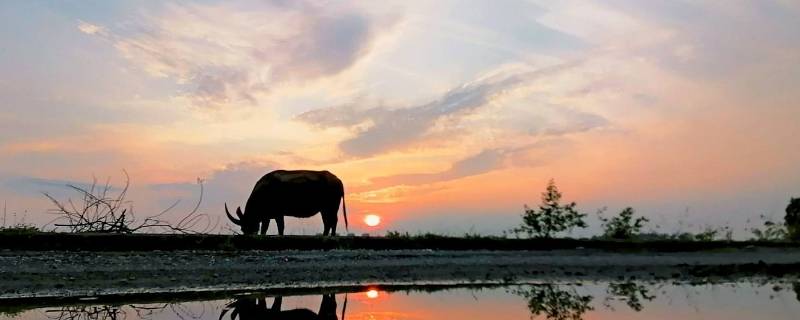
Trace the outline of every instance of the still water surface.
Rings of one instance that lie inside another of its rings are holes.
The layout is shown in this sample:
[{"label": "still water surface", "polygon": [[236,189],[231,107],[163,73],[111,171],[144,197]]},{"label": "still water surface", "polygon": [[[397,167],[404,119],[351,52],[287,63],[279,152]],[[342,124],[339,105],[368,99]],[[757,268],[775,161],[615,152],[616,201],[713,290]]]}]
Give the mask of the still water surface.
[{"label": "still water surface", "polygon": [[740,283],[692,285],[675,283],[592,282],[579,284],[571,283],[477,287],[457,287],[444,289],[428,287],[398,290],[390,287],[365,289],[361,291],[277,296],[251,293],[204,301],[125,303],[108,304],[87,302],[82,305],[42,306],[29,308],[4,306],[0,318],[25,319],[222,319],[246,320],[251,319],[451,319],[678,319],[800,319],[800,283]]}]

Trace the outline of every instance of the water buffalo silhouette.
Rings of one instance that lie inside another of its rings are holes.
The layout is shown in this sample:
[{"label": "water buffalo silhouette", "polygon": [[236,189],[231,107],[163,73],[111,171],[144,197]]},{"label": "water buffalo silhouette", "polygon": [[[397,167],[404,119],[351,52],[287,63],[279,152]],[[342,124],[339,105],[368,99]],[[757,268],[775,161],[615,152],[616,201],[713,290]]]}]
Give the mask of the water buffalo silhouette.
[{"label": "water buffalo silhouette", "polygon": [[[303,308],[281,311],[282,296],[275,297],[271,308],[267,308],[266,298],[239,298],[225,306],[220,315],[219,320],[223,318],[228,311],[231,311],[230,320],[236,320],[237,316],[241,320],[259,319],[260,320],[276,319],[309,320],[338,320],[336,313],[337,305],[334,294],[323,294],[319,310],[317,313],[311,310]],[[341,314],[344,320],[344,307]]]},{"label": "water buffalo silhouette", "polygon": [[245,205],[244,214],[238,206],[235,214],[238,218],[233,217],[225,204],[226,215],[235,224],[239,225],[243,234],[255,234],[258,230],[260,224],[260,235],[266,234],[271,219],[276,220],[279,236],[284,234],[284,216],[307,218],[321,213],[324,228],[323,235],[335,235],[338,218],[339,205],[341,201],[346,229],[348,225],[344,200],[344,189],[342,181],[333,174],[327,171],[293,170],[277,170],[264,175],[255,185],[252,192]]}]

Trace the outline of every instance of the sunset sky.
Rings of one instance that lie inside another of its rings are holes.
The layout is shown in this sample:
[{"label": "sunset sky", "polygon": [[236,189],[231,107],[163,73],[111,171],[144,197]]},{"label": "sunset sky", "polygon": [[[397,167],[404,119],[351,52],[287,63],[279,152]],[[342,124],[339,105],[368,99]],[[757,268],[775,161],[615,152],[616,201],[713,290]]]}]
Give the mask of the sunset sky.
[{"label": "sunset sky", "polygon": [[[273,169],[327,169],[344,180],[351,232],[428,231],[456,234],[467,232],[498,233],[518,225],[523,204],[535,205],[549,178],[554,178],[568,201],[576,201],[597,232],[596,209],[606,206],[614,213],[629,205],[669,230],[712,224],[745,228],[747,220],[763,214],[780,219],[790,196],[800,197],[800,2],[794,1],[277,1],[4,1],[0,2],[0,195],[9,215],[41,226],[54,218],[42,191],[67,199],[64,183],[88,183],[93,175],[119,187],[126,169],[132,179],[129,199],[140,217],[160,210],[182,198],[172,218],[191,209],[198,190],[195,179],[203,178],[206,194],[200,211],[223,219],[223,202],[242,207],[256,180]],[[322,232],[320,218],[286,221],[288,234]],[[380,227],[368,228],[362,220],[370,212],[381,217]]]}]

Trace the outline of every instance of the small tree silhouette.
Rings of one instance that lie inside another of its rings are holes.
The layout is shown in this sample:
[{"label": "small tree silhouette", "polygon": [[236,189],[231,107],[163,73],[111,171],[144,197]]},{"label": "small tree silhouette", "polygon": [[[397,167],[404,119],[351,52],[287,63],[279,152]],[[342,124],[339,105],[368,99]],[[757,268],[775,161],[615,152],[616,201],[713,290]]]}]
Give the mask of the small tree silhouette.
[{"label": "small tree silhouette", "polygon": [[623,301],[632,309],[638,312],[643,310],[644,306],[641,300],[651,301],[657,297],[649,294],[649,290],[643,285],[628,281],[630,282],[618,283],[609,283],[607,290],[607,296],[604,303],[607,307],[614,310],[609,301],[616,300]]},{"label": "small tree silhouette", "polygon": [[594,309],[590,304],[593,299],[591,295],[579,295],[574,288],[562,289],[559,286],[551,284],[544,284],[542,285],[534,285],[526,290],[515,290],[514,293],[523,297],[528,301],[528,308],[531,314],[531,319],[544,315],[546,319],[559,320],[580,320],[586,312]]},{"label": "small tree silhouette", "polygon": [[800,240],[800,198],[791,198],[789,204],[786,209],[786,214],[784,218],[787,231],[787,235],[790,240]]},{"label": "small tree silhouette", "polygon": [[544,238],[551,238],[556,233],[570,230],[575,227],[588,227],[583,219],[587,215],[579,212],[575,209],[576,203],[572,202],[565,205],[561,205],[562,194],[558,189],[553,179],[551,179],[548,184],[546,191],[542,193],[541,198],[542,201],[537,210],[524,205],[525,212],[522,217],[524,222],[520,227],[513,230],[516,233],[527,233],[529,237],[534,236]]},{"label": "small tree silhouette", "polygon": [[800,282],[794,282],[792,286],[793,290],[796,295],[796,301],[797,299],[799,303],[800,301]]},{"label": "small tree silhouette", "polygon": [[754,236],[753,240],[762,241],[782,241],[787,239],[788,235],[787,226],[784,224],[779,222],[775,222],[769,219],[766,216],[762,215],[760,217],[764,220],[763,225],[763,229],[756,227],[750,228],[751,232]]},{"label": "small tree silhouette", "polygon": [[598,217],[603,222],[604,236],[608,238],[625,240],[634,238],[639,234],[641,229],[645,223],[649,221],[646,217],[638,217],[634,219],[634,209],[630,207],[627,207],[615,217],[610,218],[606,218],[602,216]]}]

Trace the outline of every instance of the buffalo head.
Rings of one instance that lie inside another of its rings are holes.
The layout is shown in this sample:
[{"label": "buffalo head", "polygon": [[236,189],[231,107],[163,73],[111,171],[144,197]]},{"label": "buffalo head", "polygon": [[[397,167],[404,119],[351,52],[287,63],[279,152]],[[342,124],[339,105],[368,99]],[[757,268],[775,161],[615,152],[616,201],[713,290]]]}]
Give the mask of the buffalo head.
[{"label": "buffalo head", "polygon": [[225,211],[227,216],[231,221],[233,223],[240,226],[242,233],[247,235],[254,234],[258,231],[259,225],[259,221],[251,219],[247,216],[243,214],[240,207],[237,207],[236,214],[238,217],[238,219],[233,217],[229,211],[226,202],[225,205]]}]

